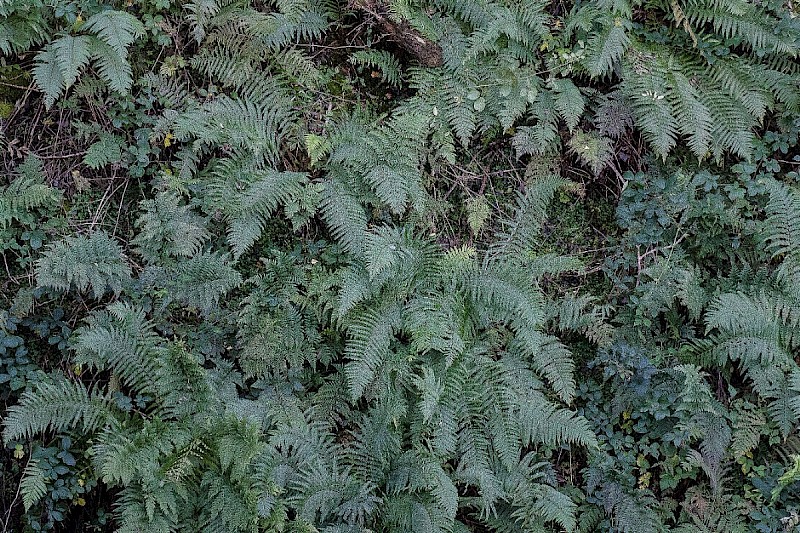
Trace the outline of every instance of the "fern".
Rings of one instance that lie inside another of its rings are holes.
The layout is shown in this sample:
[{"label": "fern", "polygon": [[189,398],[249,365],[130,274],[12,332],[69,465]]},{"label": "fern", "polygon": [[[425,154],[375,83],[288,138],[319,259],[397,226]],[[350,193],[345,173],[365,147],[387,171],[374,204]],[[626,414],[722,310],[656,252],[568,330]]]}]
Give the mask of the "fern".
[{"label": "fern", "polygon": [[498,236],[497,243],[489,250],[494,256],[517,257],[521,258],[535,247],[535,241],[545,220],[546,211],[556,191],[568,183],[556,176],[549,176],[533,182],[525,194],[518,197],[514,220],[503,221],[503,232]]},{"label": "fern", "polygon": [[363,395],[366,388],[370,385],[378,371],[388,357],[393,330],[399,325],[399,310],[396,306],[392,307],[368,311],[354,319],[353,324],[348,328],[351,340],[348,344],[349,362],[345,369],[352,399],[358,399]]},{"label": "fern", "polygon": [[18,174],[7,187],[0,189],[0,228],[6,228],[15,221],[25,220],[33,216],[36,209],[57,205],[60,201],[62,196],[60,191],[51,187],[44,183],[44,176],[41,166],[41,161],[34,157],[29,157],[24,164],[17,167]]},{"label": "fern", "polygon": [[575,393],[574,366],[571,355],[567,348],[555,339],[542,336],[530,331],[520,328],[517,334],[520,352],[532,360],[534,368],[540,370],[549,382],[560,399],[569,403],[573,398]]},{"label": "fern", "polygon": [[589,447],[596,445],[596,437],[585,419],[571,411],[560,408],[549,402],[537,391],[532,391],[520,399],[520,428],[523,442],[530,443],[539,443],[549,446],[567,443],[573,443]]},{"label": "fern", "polygon": [[48,38],[50,30],[49,22],[42,10],[37,9],[24,0],[7,0],[0,4],[0,52],[7,56],[28,50],[33,46],[40,44]]},{"label": "fern", "polygon": [[578,158],[582,162],[592,170],[595,175],[599,175],[611,162],[613,158],[613,153],[611,140],[594,132],[576,132],[569,140],[570,149]]},{"label": "fern", "polygon": [[264,42],[273,48],[277,49],[297,39],[309,40],[320,37],[327,29],[330,23],[336,14],[329,2],[317,0],[297,0],[279,3],[279,11],[265,16],[259,16],[250,22],[250,30],[261,35]]},{"label": "fern", "polygon": [[204,312],[208,312],[216,306],[224,294],[239,286],[242,282],[241,274],[232,266],[228,257],[219,253],[207,252],[198,254],[190,258],[181,260],[168,267],[153,267],[142,273],[142,278],[148,286],[162,288],[165,292],[165,297],[161,305],[165,306],[175,300],[186,306],[196,308]]},{"label": "fern", "polygon": [[33,459],[25,466],[20,484],[20,491],[22,495],[24,507],[26,511],[31,509],[47,492],[47,478],[43,469],[39,466],[38,461]]},{"label": "fern", "polygon": [[[30,14],[20,0],[0,0],[0,50],[33,49],[33,77],[48,107],[72,90],[57,123],[45,113],[28,122],[24,96],[14,110],[10,124],[59,125],[54,142],[64,143],[70,127],[83,147],[46,154],[48,180],[31,159],[0,193],[0,229],[10,236],[6,257],[12,286],[31,263],[17,252],[31,227],[49,234],[66,227],[46,215],[62,201],[56,189],[74,156],[103,180],[140,155],[129,173],[153,178],[125,191],[116,234],[75,234],[48,246],[34,264],[39,288],[19,290],[12,309],[31,316],[2,319],[0,385],[11,394],[4,436],[8,443],[71,434],[88,484],[103,483],[119,531],[311,532],[422,531],[441,533],[545,531],[733,531],[790,526],[796,469],[776,470],[772,458],[795,455],[800,411],[798,201],[791,182],[797,108],[797,24],[788,5],[740,0],[585,0],[569,3],[484,0],[358,1],[348,5],[328,0],[195,0],[186,4],[187,25],[173,25],[179,5],[145,8],[147,29],[129,12],[91,8],[70,27],[59,27],[74,15]],[[29,516],[52,507],[43,464],[30,463],[21,491]],[[97,89],[130,92],[135,74],[158,67],[138,84],[136,97],[117,106]],[[704,169],[718,160],[713,176],[701,169],[693,180],[653,162],[659,158]],[[8,145],[12,158],[43,149],[11,128]],[[576,206],[553,205],[554,195],[577,188],[568,178],[586,182]],[[83,190],[64,204],[70,218],[85,207]],[[572,236],[581,258],[561,256],[557,248]],[[80,292],[114,301],[89,311]],[[60,360],[70,379],[35,368]],[[32,312],[53,305],[66,312],[41,321]],[[46,289],[61,292],[59,303],[43,300]],[[767,503],[768,483],[779,484],[774,503]],[[383,84],[393,87],[390,97],[374,102]],[[52,344],[28,343],[29,329]],[[436,53],[422,58],[414,42]]]},{"label": "fern", "polygon": [[[53,53],[53,57],[57,58],[57,64],[60,70],[63,83],[63,87],[59,87],[56,96],[63,90],[68,90],[75,82],[81,69],[88,63],[91,54],[90,50],[91,44],[91,40],[89,36],[82,35],[78,36],[67,35],[56,40],[51,43]],[[53,97],[52,92],[48,92],[48,97]]]},{"label": "fern", "polygon": [[87,326],[78,330],[79,334],[73,346],[78,361],[87,364],[100,370],[114,369],[119,380],[138,390],[147,390],[146,384],[151,380],[155,370],[152,354],[155,349],[158,339],[154,331],[154,325],[147,320],[144,312],[127,304],[114,303],[105,310],[97,313],[87,319]]},{"label": "fern", "polygon": [[195,214],[188,205],[180,205],[180,198],[173,194],[161,193],[152,200],[145,200],[140,203],[142,212],[141,216],[137,219],[136,224],[141,232],[130,242],[137,247],[137,251],[149,262],[153,263],[171,257],[191,257],[198,253],[204,244],[210,237],[202,218]]},{"label": "fern", "polygon": [[45,47],[35,58],[36,64],[32,72],[38,86],[45,93],[45,104],[49,108],[53,105],[55,101],[60,95],[66,83],[59,65],[59,59],[56,49],[51,45]]},{"label": "fern", "polygon": [[555,93],[554,104],[559,113],[566,123],[569,129],[572,130],[577,126],[579,120],[583,113],[585,103],[580,91],[570,79],[564,79],[552,80],[553,89]]},{"label": "fern", "polygon": [[91,16],[82,28],[96,35],[113,49],[121,58],[125,58],[128,48],[135,40],[143,35],[145,30],[144,25],[135,17],[129,13],[121,11],[107,10]]},{"label": "fern", "polygon": [[265,171],[257,173],[252,177],[252,181],[246,191],[238,194],[238,198],[228,200],[230,207],[228,239],[234,252],[234,256],[238,257],[243,253],[258,239],[267,223],[270,215],[277,207],[279,203],[286,203],[302,194],[303,188],[308,179],[306,174],[302,173]]},{"label": "fern", "polygon": [[613,526],[623,533],[655,533],[659,530],[658,525],[659,521],[652,508],[653,501],[651,497],[647,497],[640,494],[635,495],[627,494],[621,486],[615,483],[607,483],[604,487],[602,493],[602,501],[607,513],[611,515]]},{"label": "fern", "polygon": [[399,87],[402,82],[401,66],[397,59],[389,52],[382,50],[361,50],[353,53],[349,58],[352,63],[361,65],[372,68],[377,68],[382,79],[392,86]]},{"label": "fern", "polygon": [[798,240],[798,216],[800,216],[800,196],[791,188],[777,181],[773,181],[768,184],[769,189],[769,200],[766,210],[769,218],[763,226],[763,234],[768,250],[773,254],[773,258],[782,256],[793,261],[800,252],[800,240]]},{"label": "fern", "polygon": [[[745,3],[722,4],[712,1],[687,2],[672,2],[649,6],[650,10],[663,9],[685,33],[676,35],[656,47],[648,44],[650,35],[633,27],[631,6],[601,7],[600,2],[588,2],[573,12],[567,21],[567,37],[588,40],[585,52],[581,52],[581,65],[594,77],[619,76],[619,86],[627,98],[640,128],[657,153],[664,157],[675,148],[679,138],[688,137],[690,150],[701,159],[709,153],[719,159],[727,150],[745,158],[751,154],[754,144],[752,129],[763,117],[765,110],[772,107],[775,96],[784,99],[788,96],[781,85],[770,85],[752,77],[753,68],[761,63],[760,54],[795,54],[798,25],[780,20],[770,12]],[[748,43],[752,53],[745,52],[716,60],[697,50],[702,39],[730,39]],[[793,67],[785,67],[776,78],[793,77]]]},{"label": "fern", "polygon": [[50,108],[62,93],[74,84],[83,68],[93,59],[101,76],[114,91],[125,94],[129,91],[132,83],[132,69],[126,58],[128,47],[138,38],[144,35],[144,25],[134,16],[123,11],[106,10],[91,16],[81,28],[91,35],[65,35],[49,43],[36,57],[36,65],[33,71],[33,77],[39,87],[45,94],[46,107]]},{"label": "fern", "polygon": [[716,32],[729,39],[739,37],[743,39],[756,49],[783,54],[796,55],[798,49],[792,33],[775,32],[775,27],[770,24],[774,20],[765,12],[752,5],[745,6],[739,4],[742,9],[721,8],[710,2],[688,3],[685,10],[687,18],[694,24],[699,25],[710,23]]},{"label": "fern", "polygon": [[117,53],[109,44],[99,40],[92,41],[92,54],[100,76],[107,82],[111,89],[121,94],[126,94],[129,92],[133,82],[133,75],[131,66],[125,58]]},{"label": "fern", "polygon": [[10,408],[4,422],[3,438],[7,441],[25,438],[50,430],[60,432],[71,428],[80,424],[83,431],[89,433],[114,421],[115,410],[110,399],[96,390],[87,390],[83,385],[61,379],[53,383],[41,383],[35,391],[26,391],[18,404]]},{"label": "fern", "polygon": [[332,234],[336,238],[352,253],[357,255],[363,253],[368,219],[363,207],[358,199],[345,183],[334,178],[326,181],[320,206],[322,217]]},{"label": "fern", "polygon": [[88,167],[96,170],[112,163],[116,163],[121,160],[124,141],[118,136],[105,133],[101,133],[98,141],[89,146],[84,157],[83,161]]},{"label": "fern", "polygon": [[101,231],[85,236],[70,236],[48,246],[46,250],[36,262],[36,277],[38,286],[66,292],[73,288],[81,292],[91,289],[94,297],[99,298],[109,290],[117,294],[121,292],[123,285],[130,279],[131,269],[123,256],[121,247],[105,233]]},{"label": "fern", "polygon": [[623,57],[630,43],[628,33],[630,29],[630,22],[620,17],[614,17],[610,22],[605,24],[603,29],[595,34],[588,44],[587,55],[583,62],[590,75],[594,77],[606,77]]}]

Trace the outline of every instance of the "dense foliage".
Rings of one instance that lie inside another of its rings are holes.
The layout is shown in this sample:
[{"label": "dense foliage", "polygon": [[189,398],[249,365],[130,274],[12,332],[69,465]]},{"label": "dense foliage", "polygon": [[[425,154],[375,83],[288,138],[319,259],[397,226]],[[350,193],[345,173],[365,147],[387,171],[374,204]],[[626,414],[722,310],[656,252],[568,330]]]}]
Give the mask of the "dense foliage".
[{"label": "dense foliage", "polygon": [[3,446],[0,461],[0,529],[6,531],[416,532],[800,532],[800,6],[784,0],[0,0],[0,246],[5,274],[0,295],[0,392]]}]

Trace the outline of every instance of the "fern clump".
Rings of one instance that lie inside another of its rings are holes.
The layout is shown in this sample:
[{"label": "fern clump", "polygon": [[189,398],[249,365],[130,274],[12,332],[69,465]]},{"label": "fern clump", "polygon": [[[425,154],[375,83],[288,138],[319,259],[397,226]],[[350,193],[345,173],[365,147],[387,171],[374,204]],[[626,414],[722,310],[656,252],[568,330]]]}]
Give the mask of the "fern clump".
[{"label": "fern clump", "polygon": [[61,192],[44,183],[44,176],[41,166],[41,161],[33,157],[17,168],[19,175],[6,187],[0,188],[0,228],[5,228],[16,221],[27,221],[33,217],[32,211],[38,208],[55,206],[61,201]]},{"label": "fern clump", "polygon": [[800,194],[797,187],[800,138],[800,11],[783,0],[582,0],[578,2],[487,0],[275,0],[215,0],[123,2],[0,0],[0,152],[0,270],[0,395],[4,447],[0,455],[0,530],[57,530],[369,533],[790,531],[800,526],[800,317]]},{"label": "fern clump", "polygon": [[36,65],[33,74],[37,85],[45,94],[46,105],[50,107],[61,94],[72,86],[85,66],[92,60],[100,76],[112,90],[124,94],[129,91],[133,82],[132,70],[127,58],[128,48],[136,39],[144,34],[144,24],[128,12],[108,10],[93,14],[80,28],[88,33],[77,35],[65,35],[47,44],[43,50],[35,56]]},{"label": "fern clump", "polygon": [[141,205],[143,213],[136,222],[140,232],[132,242],[137,248],[138,253],[150,262],[156,263],[169,257],[191,257],[200,251],[205,241],[209,239],[210,235],[206,229],[204,220],[192,211],[191,206],[185,205],[180,205],[180,198],[174,194],[162,193],[152,200],[143,201]]},{"label": "fern clump", "polygon": [[90,289],[94,298],[100,298],[108,291],[118,294],[122,291],[123,285],[130,280],[131,268],[124,257],[122,247],[104,232],[98,231],[86,236],[69,236],[48,246],[36,264],[37,286],[60,291],[75,289],[80,292],[85,292]]}]

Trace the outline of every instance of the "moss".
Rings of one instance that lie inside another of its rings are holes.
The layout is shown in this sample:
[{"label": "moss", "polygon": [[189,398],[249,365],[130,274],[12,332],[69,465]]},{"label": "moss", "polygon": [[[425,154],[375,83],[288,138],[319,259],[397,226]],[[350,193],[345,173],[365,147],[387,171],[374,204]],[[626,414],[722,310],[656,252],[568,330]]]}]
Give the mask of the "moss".
[{"label": "moss", "polygon": [[0,100],[0,119],[6,119],[10,117],[14,109],[14,105],[4,100]]}]

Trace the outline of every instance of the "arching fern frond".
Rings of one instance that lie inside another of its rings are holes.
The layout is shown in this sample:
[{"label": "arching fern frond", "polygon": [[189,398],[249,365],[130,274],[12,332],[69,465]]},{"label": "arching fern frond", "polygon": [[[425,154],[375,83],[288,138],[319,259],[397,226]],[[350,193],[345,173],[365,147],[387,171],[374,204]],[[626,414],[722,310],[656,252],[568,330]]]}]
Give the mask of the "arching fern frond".
[{"label": "arching fern frond", "polygon": [[100,231],[86,236],[68,236],[62,240],[48,246],[46,250],[36,262],[36,276],[38,286],[63,291],[67,291],[73,288],[81,292],[91,289],[94,297],[99,298],[109,290],[117,294],[122,290],[123,284],[130,279],[131,269],[123,256],[121,247],[104,232]]},{"label": "arching fern frond", "polygon": [[53,383],[40,383],[36,389],[24,392],[18,404],[10,407],[3,423],[3,437],[6,442],[22,438],[29,438],[49,430],[60,432],[80,426],[82,431],[90,433],[114,421],[117,412],[113,405],[112,400],[96,390],[87,390],[83,384],[61,379]]}]

